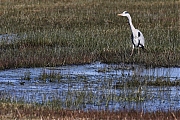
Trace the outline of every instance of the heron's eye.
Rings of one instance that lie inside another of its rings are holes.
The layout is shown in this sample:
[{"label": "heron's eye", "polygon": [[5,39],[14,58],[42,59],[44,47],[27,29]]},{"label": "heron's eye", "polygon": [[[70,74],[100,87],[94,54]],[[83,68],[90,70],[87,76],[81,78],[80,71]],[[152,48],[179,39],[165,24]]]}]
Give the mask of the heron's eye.
[{"label": "heron's eye", "polygon": [[125,15],[126,14],[129,12],[125,11]]}]

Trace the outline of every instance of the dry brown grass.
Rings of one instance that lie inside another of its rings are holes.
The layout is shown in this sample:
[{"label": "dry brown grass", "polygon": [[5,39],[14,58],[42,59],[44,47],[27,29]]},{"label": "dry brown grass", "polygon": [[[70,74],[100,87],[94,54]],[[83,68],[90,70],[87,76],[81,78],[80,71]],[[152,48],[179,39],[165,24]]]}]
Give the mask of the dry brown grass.
[{"label": "dry brown grass", "polygon": [[45,107],[40,107],[29,105],[19,104],[1,103],[0,106],[1,111],[0,112],[0,119],[33,119],[31,120],[40,119],[49,119],[72,120],[76,119],[81,120],[95,120],[100,119],[105,120],[103,119],[110,120],[135,120],[140,120],[138,119],[145,120],[150,119],[155,120],[153,119],[159,120],[165,119],[164,120],[180,119],[180,111],[169,111],[165,112],[161,111],[152,112],[134,111],[135,110],[127,111],[97,111],[91,110],[87,111],[73,110],[62,110],[64,109],[59,110],[55,110],[51,108]]}]

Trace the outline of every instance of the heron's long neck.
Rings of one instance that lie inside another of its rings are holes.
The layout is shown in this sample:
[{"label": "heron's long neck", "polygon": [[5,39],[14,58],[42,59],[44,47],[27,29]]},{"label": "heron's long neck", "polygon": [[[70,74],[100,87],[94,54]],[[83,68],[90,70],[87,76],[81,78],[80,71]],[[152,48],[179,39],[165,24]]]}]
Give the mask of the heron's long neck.
[{"label": "heron's long neck", "polygon": [[131,16],[130,15],[126,17],[128,17],[128,18],[131,29],[131,31],[135,30],[135,27],[133,26]]}]

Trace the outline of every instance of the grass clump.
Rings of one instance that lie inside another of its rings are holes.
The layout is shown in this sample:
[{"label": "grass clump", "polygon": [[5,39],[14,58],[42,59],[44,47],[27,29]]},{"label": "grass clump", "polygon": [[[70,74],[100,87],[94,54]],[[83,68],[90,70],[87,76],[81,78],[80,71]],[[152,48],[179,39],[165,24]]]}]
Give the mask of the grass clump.
[{"label": "grass clump", "polygon": [[135,77],[137,78],[130,80],[132,79],[122,82],[117,82],[114,86],[114,88],[123,88],[125,86],[129,88],[133,87],[144,86],[155,86],[161,87],[170,86],[168,87],[173,86],[180,86],[180,81],[178,80],[174,80],[166,79],[163,77],[158,77],[153,80],[148,80],[144,77]]},{"label": "grass clump", "polygon": [[[29,1],[19,0],[17,1],[1,1],[0,16],[1,14],[0,22],[1,20],[0,27],[2,28],[0,31],[1,34],[8,34],[12,33],[16,34],[20,37],[18,41],[6,44],[7,43],[0,43],[1,48],[0,53],[1,54],[0,61],[0,69],[23,67],[54,66],[69,64],[78,64],[89,63],[98,60],[104,62],[118,63],[122,62],[127,63],[133,63],[144,64],[148,66],[178,66],[180,57],[180,47],[179,42],[180,38],[179,31],[179,25],[177,21],[179,21],[179,9],[180,2],[178,1],[163,0],[159,1],[139,1],[135,3],[131,1],[120,1],[116,0],[112,1],[107,0],[103,1],[85,1],[79,0],[71,1],[60,1],[56,0],[50,1],[49,0],[43,1]],[[131,50],[130,29],[126,18],[117,17],[117,13],[122,13],[125,9],[131,14],[134,26],[142,31],[145,37],[146,42],[145,44],[146,52],[141,52],[141,55],[137,55],[137,50],[133,57],[129,57]]]},{"label": "grass clump", "polygon": [[168,80],[163,80],[163,78],[158,78],[154,81],[148,81],[147,84],[149,86],[180,86],[180,81],[178,80],[172,80],[174,81]]},{"label": "grass clump", "polygon": [[59,73],[53,71],[53,72],[48,73],[44,71],[43,72],[43,73],[39,75],[38,80],[41,80],[47,82],[45,81],[54,82],[58,82],[56,81],[60,82],[60,81],[62,77],[63,76]]}]

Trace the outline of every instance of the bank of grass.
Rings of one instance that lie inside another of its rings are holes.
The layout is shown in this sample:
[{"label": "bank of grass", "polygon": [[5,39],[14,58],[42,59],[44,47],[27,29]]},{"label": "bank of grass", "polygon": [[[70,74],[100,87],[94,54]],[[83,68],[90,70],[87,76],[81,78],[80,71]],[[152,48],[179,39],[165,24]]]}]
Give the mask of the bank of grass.
[{"label": "bank of grass", "polygon": [[98,119],[115,119],[113,120],[120,119],[132,119],[136,120],[143,119],[141,120],[152,119],[159,119],[172,120],[172,119],[176,120],[180,118],[180,111],[162,111],[152,112],[134,111],[135,110],[127,111],[87,111],[73,110],[75,111],[69,110],[59,109],[55,109],[48,107],[42,107],[25,104],[16,103],[12,104],[12,103],[1,102],[0,105],[1,112],[0,113],[0,118],[3,119],[48,119],[57,119],[66,120],[79,119],[86,120],[93,119],[91,120]]},{"label": "bank of grass", "polygon": [[[11,1],[1,1],[0,16],[0,34],[9,34],[13,33],[18,35],[20,39],[11,43],[0,43],[1,48],[0,53],[1,54],[0,61],[0,69],[14,68],[19,67],[57,66],[67,64],[78,64],[89,63],[98,60],[104,62],[118,63],[122,62],[127,63],[132,63],[143,64],[147,66],[179,66],[180,62],[180,49],[179,8],[180,2],[175,0],[173,1],[169,0],[139,1],[133,2],[130,0],[126,1],[112,0],[114,1],[106,0],[94,0],[90,1],[78,0],[55,0],[51,1],[47,0],[41,1],[27,1],[23,0]],[[134,26],[142,31],[146,39],[145,47],[146,51],[141,51],[141,55],[137,55],[137,49],[132,57],[129,56],[131,51],[131,43],[130,36],[131,34],[127,18],[123,17],[118,17],[117,14],[122,12],[126,9],[131,14]]]}]

